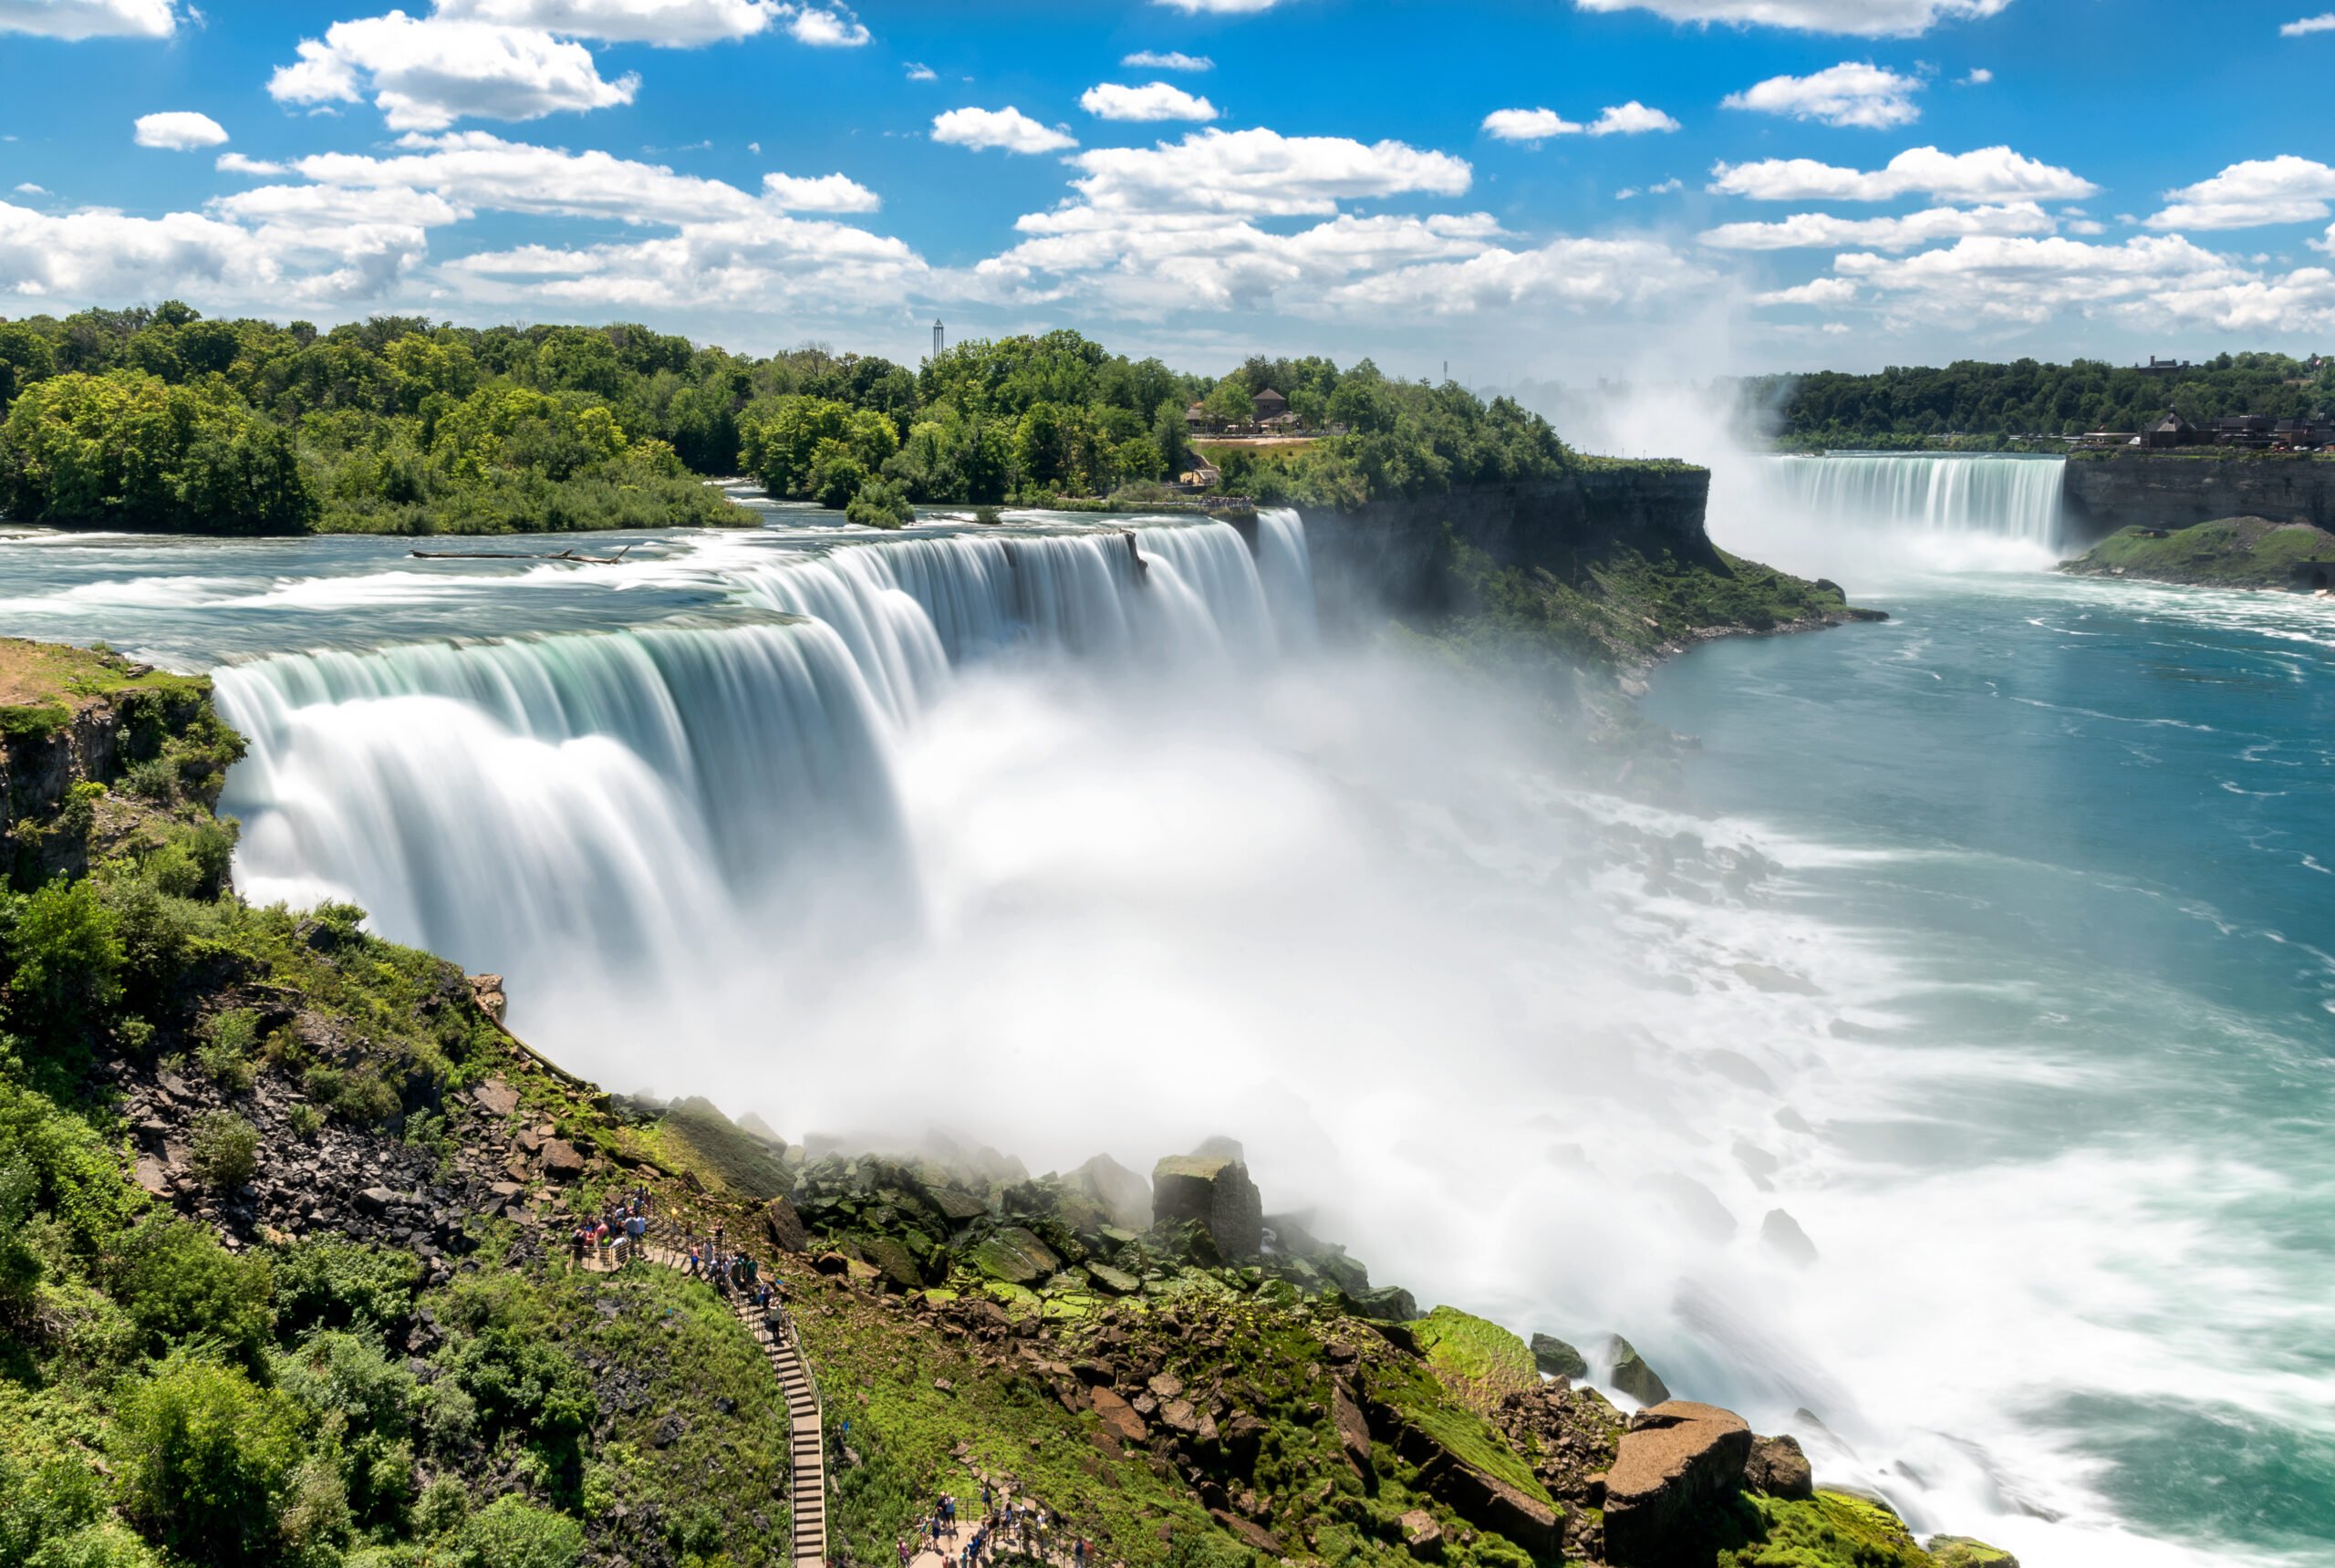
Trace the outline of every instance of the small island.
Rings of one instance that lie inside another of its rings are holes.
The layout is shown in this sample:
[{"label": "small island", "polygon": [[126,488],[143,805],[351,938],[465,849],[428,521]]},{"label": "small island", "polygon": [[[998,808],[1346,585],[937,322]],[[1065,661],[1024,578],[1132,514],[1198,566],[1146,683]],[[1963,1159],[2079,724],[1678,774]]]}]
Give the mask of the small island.
[{"label": "small island", "polygon": [[2074,575],[2130,577],[2183,585],[2269,589],[2325,595],[2335,593],[2335,534],[2305,522],[2278,522],[2250,516],[2211,521],[2175,530],[2133,526],[2122,529],[2060,569]]}]

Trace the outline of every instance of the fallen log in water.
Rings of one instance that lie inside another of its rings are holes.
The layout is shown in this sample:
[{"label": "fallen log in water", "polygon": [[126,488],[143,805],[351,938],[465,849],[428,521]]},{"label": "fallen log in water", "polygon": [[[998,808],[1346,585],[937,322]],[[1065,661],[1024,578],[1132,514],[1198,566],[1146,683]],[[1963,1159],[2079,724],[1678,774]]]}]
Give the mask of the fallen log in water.
[{"label": "fallen log in water", "polygon": [[628,544],[621,547],[615,556],[604,556],[579,555],[572,548],[555,553],[494,551],[431,552],[416,549],[410,553],[411,557],[428,559],[517,559],[607,565],[620,564],[632,545]]}]

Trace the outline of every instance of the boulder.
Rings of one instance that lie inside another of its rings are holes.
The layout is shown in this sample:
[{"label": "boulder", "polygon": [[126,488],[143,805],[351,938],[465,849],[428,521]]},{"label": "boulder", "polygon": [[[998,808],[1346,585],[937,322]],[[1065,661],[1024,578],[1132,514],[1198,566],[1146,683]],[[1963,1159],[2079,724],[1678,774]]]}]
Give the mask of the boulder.
[{"label": "boulder", "polygon": [[1359,1406],[1350,1396],[1342,1383],[1333,1387],[1332,1416],[1344,1455],[1359,1474],[1368,1480],[1375,1474],[1371,1451],[1372,1435],[1367,1420]]},{"label": "boulder", "polygon": [[1191,1155],[1164,1158],[1156,1166],[1152,1179],[1152,1212],[1155,1224],[1173,1226],[1195,1220],[1204,1227],[1227,1262],[1251,1263],[1261,1256],[1263,1225],[1261,1196],[1241,1160],[1216,1156]]},{"label": "boulder", "polygon": [[472,1101],[490,1115],[498,1117],[512,1116],[517,1109],[520,1102],[518,1090],[498,1078],[491,1078],[476,1086],[472,1093]]},{"label": "boulder", "polygon": [[1125,1442],[1141,1443],[1148,1437],[1148,1429],[1143,1418],[1132,1408],[1125,1398],[1110,1388],[1096,1386],[1090,1393],[1092,1406],[1106,1431]]},{"label": "boulder", "polygon": [[1071,1173],[1070,1186],[1097,1206],[1113,1224],[1132,1231],[1142,1231],[1151,1220],[1153,1202],[1150,1187],[1141,1176],[1123,1166],[1107,1155],[1096,1155]]},{"label": "boulder", "polygon": [[1133,1295],[1141,1290],[1142,1282],[1137,1276],[1102,1263],[1091,1262],[1084,1266],[1087,1274],[1096,1286],[1108,1293],[1122,1295]]},{"label": "boulder", "polygon": [[879,1277],[887,1283],[902,1292],[920,1290],[924,1282],[915,1260],[906,1245],[892,1238],[861,1239],[857,1244],[865,1261],[875,1268]]},{"label": "boulder", "polygon": [[1223,1509],[1210,1509],[1210,1517],[1256,1552],[1271,1559],[1281,1559],[1284,1554],[1284,1549],[1277,1538],[1261,1526]]},{"label": "boulder", "polygon": [[1788,1435],[1776,1437],[1754,1437],[1746,1464],[1744,1481],[1752,1490],[1789,1501],[1806,1501],[1813,1496],[1812,1468],[1796,1438]]},{"label": "boulder", "polygon": [[1768,1212],[1763,1220],[1760,1234],[1763,1244],[1796,1266],[1806,1267],[1817,1262],[1817,1251],[1799,1223],[1785,1210],[1778,1209]]},{"label": "boulder", "polygon": [[539,1158],[543,1172],[549,1179],[559,1181],[570,1181],[583,1175],[586,1168],[585,1157],[571,1144],[564,1139],[553,1137],[544,1141]]},{"label": "boulder", "polygon": [[1035,1235],[1022,1227],[1006,1227],[985,1239],[971,1250],[967,1261],[991,1279],[1024,1287],[1057,1273],[1063,1266],[1060,1259]]},{"label": "boulder", "polygon": [[1606,1358],[1613,1366],[1610,1380],[1612,1387],[1647,1407],[1661,1405],[1670,1400],[1671,1395],[1664,1382],[1645,1361],[1627,1340],[1617,1334],[1610,1337],[1606,1349]]},{"label": "boulder", "polygon": [[1424,1510],[1415,1509],[1403,1513],[1399,1520],[1406,1545],[1413,1557],[1422,1561],[1439,1561],[1443,1553],[1444,1540],[1440,1528],[1430,1513]]},{"label": "boulder", "polygon": [[1693,1560],[1697,1542],[1706,1546],[1701,1561],[1708,1562],[1707,1514],[1725,1503],[1742,1487],[1753,1437],[1742,1417],[1716,1407],[1684,1401],[1666,1401],[1638,1413],[1623,1437],[1606,1479],[1603,1514],[1607,1561],[1620,1568],[1681,1568]]},{"label": "boulder", "polygon": [[1423,1478],[1428,1491],[1470,1522],[1500,1535],[1529,1552],[1538,1561],[1556,1558],[1562,1542],[1562,1517],[1550,1503],[1531,1496],[1503,1480],[1463,1464],[1456,1464]]},{"label": "boulder", "polygon": [[1416,1300],[1406,1289],[1391,1285],[1378,1288],[1350,1298],[1355,1314],[1372,1322],[1392,1324],[1415,1321],[1419,1315]]},{"label": "boulder", "polygon": [[497,1024],[503,1023],[507,1008],[507,1000],[502,976],[494,974],[480,974],[468,977],[473,1001],[480,1010]]},{"label": "boulder", "polygon": [[772,1199],[763,1210],[763,1224],[772,1244],[783,1251],[798,1254],[806,1251],[809,1238],[806,1226],[791,1200],[784,1196]]},{"label": "boulder", "polygon": [[1588,1373],[1588,1364],[1580,1352],[1569,1343],[1547,1334],[1536,1333],[1531,1337],[1530,1345],[1535,1365],[1539,1371],[1550,1376],[1572,1379],[1585,1378]]}]

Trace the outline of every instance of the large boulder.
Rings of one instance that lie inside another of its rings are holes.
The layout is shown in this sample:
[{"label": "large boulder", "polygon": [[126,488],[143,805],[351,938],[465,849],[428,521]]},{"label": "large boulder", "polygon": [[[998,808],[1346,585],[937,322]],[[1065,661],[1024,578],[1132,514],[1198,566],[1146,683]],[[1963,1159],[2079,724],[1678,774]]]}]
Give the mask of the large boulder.
[{"label": "large boulder", "polygon": [[988,1278],[1024,1288],[1060,1271],[1063,1265],[1059,1257],[1031,1231],[1019,1226],[1001,1229],[971,1249],[968,1261]]},{"label": "large boulder", "polygon": [[1130,1231],[1141,1231],[1152,1220],[1152,1194],[1149,1186],[1141,1176],[1125,1167],[1107,1155],[1097,1155],[1072,1171],[1069,1180],[1074,1189],[1097,1206],[1113,1224]]},{"label": "large boulder", "polygon": [[1684,1401],[1667,1401],[1638,1413],[1620,1440],[1614,1462],[1607,1475],[1603,1515],[1607,1561],[1620,1568],[1686,1568],[1702,1545],[1701,1561],[1707,1563],[1708,1515],[1742,1488],[1753,1436],[1742,1417],[1716,1407]]},{"label": "large boulder", "polygon": [[1263,1225],[1261,1196],[1241,1160],[1218,1156],[1193,1155],[1165,1158],[1156,1166],[1152,1178],[1152,1215],[1155,1225],[1175,1226],[1195,1220],[1206,1229],[1222,1257],[1229,1263],[1252,1263],[1261,1256]]},{"label": "large boulder", "polygon": [[1546,1376],[1573,1379],[1586,1378],[1589,1365],[1579,1350],[1567,1342],[1544,1334],[1535,1333],[1529,1343],[1536,1368]]},{"label": "large boulder", "polygon": [[771,1199],[763,1210],[764,1227],[773,1245],[784,1252],[800,1253],[807,1250],[808,1231],[793,1203],[786,1196]]},{"label": "large boulder", "polygon": [[1813,1496],[1812,1467],[1796,1438],[1787,1436],[1754,1438],[1746,1464],[1745,1485],[1755,1490],[1789,1501],[1806,1501]]},{"label": "large boulder", "polygon": [[1666,1385],[1625,1338],[1617,1334],[1610,1336],[1606,1348],[1606,1359],[1612,1366],[1610,1380],[1612,1387],[1647,1407],[1661,1405],[1670,1400],[1671,1395]]},{"label": "large boulder", "polygon": [[878,1237],[858,1239],[857,1245],[865,1261],[873,1266],[886,1283],[902,1292],[910,1292],[922,1288],[924,1282],[915,1259],[908,1247],[897,1239]]}]

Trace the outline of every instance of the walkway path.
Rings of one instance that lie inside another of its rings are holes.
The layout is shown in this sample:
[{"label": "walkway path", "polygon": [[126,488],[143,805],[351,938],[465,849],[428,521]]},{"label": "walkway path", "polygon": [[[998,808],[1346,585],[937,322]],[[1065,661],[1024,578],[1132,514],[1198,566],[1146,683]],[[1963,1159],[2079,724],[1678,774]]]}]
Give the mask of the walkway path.
[{"label": "walkway path", "polygon": [[[789,1490],[794,1568],[825,1568],[827,1557],[826,1486],[822,1405],[800,1339],[789,1320],[782,1333],[773,1334],[756,1307],[725,1289],[721,1293],[735,1315],[765,1353],[786,1401],[791,1427],[791,1479]],[[680,1230],[668,1220],[651,1218],[649,1237],[639,1256],[667,1267],[686,1272],[690,1262],[686,1250],[672,1244],[680,1239]]]}]

